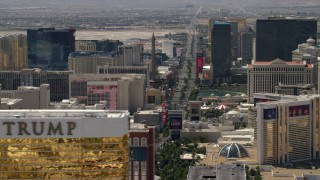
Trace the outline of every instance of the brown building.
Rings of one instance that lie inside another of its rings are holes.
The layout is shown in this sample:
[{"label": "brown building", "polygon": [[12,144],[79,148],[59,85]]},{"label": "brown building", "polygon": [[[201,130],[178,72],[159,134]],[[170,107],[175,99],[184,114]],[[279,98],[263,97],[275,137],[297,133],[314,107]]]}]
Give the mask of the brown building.
[{"label": "brown building", "polygon": [[130,153],[129,168],[129,180],[154,180],[155,166],[155,127],[153,126],[149,126],[148,128],[142,129],[131,129],[129,133],[130,139],[129,138],[130,146],[130,150],[129,155]]}]

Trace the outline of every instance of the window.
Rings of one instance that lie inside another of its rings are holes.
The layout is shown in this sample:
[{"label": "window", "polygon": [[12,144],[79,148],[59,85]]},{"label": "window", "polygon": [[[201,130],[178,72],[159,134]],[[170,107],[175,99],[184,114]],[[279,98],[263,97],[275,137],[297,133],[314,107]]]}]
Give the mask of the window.
[{"label": "window", "polygon": [[134,172],[134,175],[139,175],[139,168],[140,170],[139,165],[139,161],[134,161],[134,170],[133,168]]},{"label": "window", "polygon": [[155,103],[155,96],[148,96],[148,103]]},{"label": "window", "polygon": [[147,170],[147,163],[148,162],[144,161],[139,162],[141,163],[141,170],[143,171]]},{"label": "window", "polygon": [[133,137],[133,146],[139,146],[139,138],[135,137],[134,139]]},{"label": "window", "polygon": [[141,138],[141,146],[147,146],[147,138]]}]

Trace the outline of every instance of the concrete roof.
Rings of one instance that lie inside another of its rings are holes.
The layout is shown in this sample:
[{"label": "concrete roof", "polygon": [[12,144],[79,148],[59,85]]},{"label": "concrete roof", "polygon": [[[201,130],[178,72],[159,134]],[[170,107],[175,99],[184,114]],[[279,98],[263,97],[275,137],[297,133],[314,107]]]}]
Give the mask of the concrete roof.
[{"label": "concrete roof", "polygon": [[[215,167],[211,166],[189,166],[188,177],[187,175],[187,180],[201,180],[205,178],[203,177],[209,177],[207,176],[215,177],[216,175],[215,171]],[[209,178],[206,178],[206,180],[209,180]]]}]

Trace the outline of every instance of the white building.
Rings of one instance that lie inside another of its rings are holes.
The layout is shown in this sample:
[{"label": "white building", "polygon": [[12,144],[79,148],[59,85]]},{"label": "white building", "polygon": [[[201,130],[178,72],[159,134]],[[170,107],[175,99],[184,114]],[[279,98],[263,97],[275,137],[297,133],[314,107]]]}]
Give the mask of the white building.
[{"label": "white building", "polygon": [[308,64],[312,64],[314,65],[313,78],[313,83],[315,84],[319,84],[318,81],[318,65],[320,58],[320,45],[317,45],[314,39],[310,38],[305,42],[307,43],[299,44],[297,49],[293,51],[292,52],[292,61],[295,62],[305,62]]},{"label": "white building", "polygon": [[[316,45],[315,40],[311,38],[309,38],[306,42],[298,45],[298,49],[292,51],[292,61],[295,62],[301,62],[303,56],[307,55],[315,57],[320,57],[320,46],[318,45]],[[313,62],[308,62],[306,63],[310,64]]]},{"label": "white building", "polygon": [[164,53],[169,57],[174,57],[174,45],[175,41],[169,40],[165,40],[167,41],[163,41],[162,44],[162,53]]},{"label": "white building", "polygon": [[248,88],[247,86],[248,92],[248,102],[253,103],[253,93],[275,93],[275,87],[279,84],[289,85],[304,84],[312,84],[313,80],[313,64],[307,64],[299,62],[287,62],[277,59],[270,62],[254,62],[248,65],[248,78],[247,82]]}]

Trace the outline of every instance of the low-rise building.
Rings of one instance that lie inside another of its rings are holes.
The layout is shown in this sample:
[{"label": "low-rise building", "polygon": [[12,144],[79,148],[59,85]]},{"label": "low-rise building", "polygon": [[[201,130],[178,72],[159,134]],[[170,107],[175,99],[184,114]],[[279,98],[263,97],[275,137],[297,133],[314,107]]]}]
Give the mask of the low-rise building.
[{"label": "low-rise building", "polygon": [[163,125],[162,123],[161,112],[157,110],[146,110],[142,111],[138,110],[138,111],[134,113],[134,123],[141,123],[146,125],[147,126],[155,126],[156,130],[158,130],[158,132],[162,129]]},{"label": "low-rise building", "polygon": [[101,101],[107,101],[107,109],[129,110],[132,113],[138,110],[136,108],[143,108],[145,100],[145,90],[146,86],[145,81],[145,76],[140,74],[71,74],[70,77],[70,97],[79,99],[81,103],[88,105],[93,105]]},{"label": "low-rise building", "polygon": [[287,85],[279,84],[279,85],[275,87],[275,94],[292,95],[296,96],[299,95],[306,95],[317,94],[317,92],[315,86],[312,84],[305,84]]},{"label": "low-rise building", "polygon": [[[0,90],[0,97],[2,101],[5,97],[7,99],[7,103],[6,103],[0,108],[3,109],[7,109],[5,108],[12,109],[47,109],[49,108],[50,98],[50,85],[48,84],[43,84],[39,86],[41,87],[23,86],[18,87],[18,90]],[[14,100],[12,99],[20,99],[20,101]],[[19,105],[17,104],[19,101]]]},{"label": "low-rise building", "polygon": [[183,127],[180,136],[181,138],[194,139],[199,139],[204,141],[209,142],[217,143],[219,138],[221,137],[221,132],[216,127],[211,124],[205,122],[193,121],[187,121],[183,123]]}]

